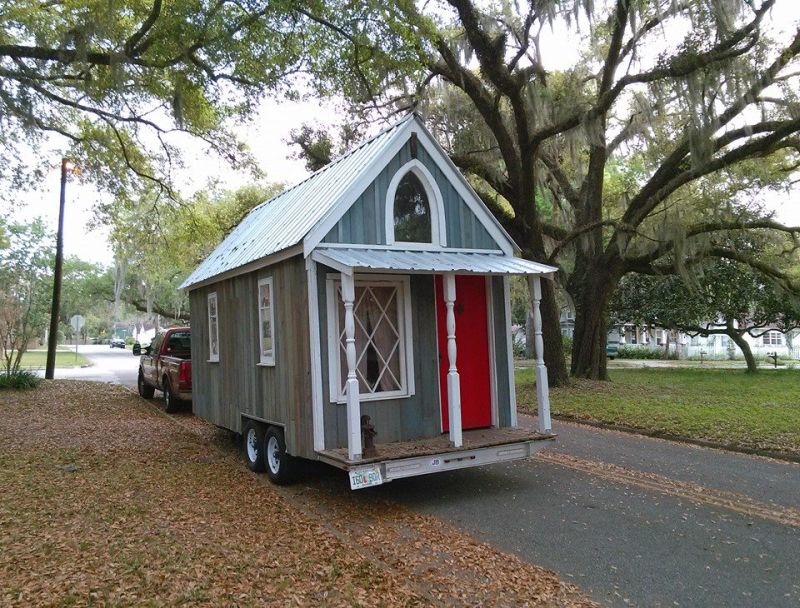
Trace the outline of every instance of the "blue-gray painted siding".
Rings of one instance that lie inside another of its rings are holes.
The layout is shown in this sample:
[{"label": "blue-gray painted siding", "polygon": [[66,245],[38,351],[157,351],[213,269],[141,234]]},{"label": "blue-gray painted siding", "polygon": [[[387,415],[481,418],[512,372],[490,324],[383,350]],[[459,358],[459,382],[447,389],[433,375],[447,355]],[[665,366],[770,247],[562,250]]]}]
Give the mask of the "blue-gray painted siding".
[{"label": "blue-gray painted siding", "polygon": [[[441,422],[438,369],[438,358],[433,275],[416,275],[411,277],[412,330],[413,334],[415,394],[410,397],[361,403],[361,412],[370,416],[378,434],[376,440],[380,442],[399,441],[436,436],[441,432]],[[327,334],[327,298],[326,281],[329,273],[334,273],[338,278],[338,273],[320,265],[318,269],[319,306],[323,381],[324,422],[326,448],[347,447],[346,405],[332,402],[330,398]]]},{"label": "blue-gray painted siding", "polygon": [[[190,303],[192,316],[193,412],[219,426],[240,432],[244,414],[284,426],[288,452],[303,457],[314,457],[311,412],[309,336],[308,327],[306,273],[302,256],[296,257],[250,273],[222,281],[191,292]],[[274,366],[259,366],[258,280],[273,277],[274,334],[276,353]],[[218,300],[219,362],[209,362],[207,295],[216,291]]]},{"label": "blue-gray painted siding", "polygon": [[[326,236],[322,242],[382,245],[386,244],[385,221],[386,200],[389,183],[399,168],[411,160],[410,146],[407,142]],[[442,195],[444,207],[447,242],[449,247],[484,249],[499,249],[498,245],[425,150],[422,146],[418,146],[417,158],[433,175]]]}]

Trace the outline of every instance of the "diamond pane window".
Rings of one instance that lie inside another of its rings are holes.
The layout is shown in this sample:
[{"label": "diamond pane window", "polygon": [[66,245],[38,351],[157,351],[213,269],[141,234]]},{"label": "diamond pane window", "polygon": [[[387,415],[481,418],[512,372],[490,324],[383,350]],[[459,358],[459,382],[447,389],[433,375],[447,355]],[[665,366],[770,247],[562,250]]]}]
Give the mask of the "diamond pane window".
[{"label": "diamond pane window", "polygon": [[430,202],[423,184],[413,171],[409,171],[403,176],[396,190],[394,201],[394,241],[421,243],[432,243],[432,238]]},{"label": "diamond pane window", "polygon": [[[357,286],[355,292],[354,313],[355,323],[356,373],[359,383],[359,393],[366,394],[403,391],[401,362],[401,333],[398,301],[399,297],[399,289],[397,285],[389,286],[385,285]],[[337,287],[339,325],[340,371],[342,391],[343,393],[347,378],[346,345],[344,323],[344,307],[341,301],[341,286]]]}]

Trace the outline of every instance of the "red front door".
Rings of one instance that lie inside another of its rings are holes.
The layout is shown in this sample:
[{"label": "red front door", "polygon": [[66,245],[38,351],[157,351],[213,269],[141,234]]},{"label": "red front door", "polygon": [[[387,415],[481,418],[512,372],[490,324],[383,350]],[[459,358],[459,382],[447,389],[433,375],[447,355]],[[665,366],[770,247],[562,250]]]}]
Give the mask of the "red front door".
[{"label": "red front door", "polygon": [[[484,276],[462,275],[456,277],[456,300],[454,304],[457,352],[456,363],[460,378],[462,421],[463,430],[491,426],[491,398],[486,281]],[[449,365],[447,350],[446,319],[446,307],[444,302],[442,276],[436,276],[436,294],[440,387],[443,431],[449,431],[447,376]]]}]

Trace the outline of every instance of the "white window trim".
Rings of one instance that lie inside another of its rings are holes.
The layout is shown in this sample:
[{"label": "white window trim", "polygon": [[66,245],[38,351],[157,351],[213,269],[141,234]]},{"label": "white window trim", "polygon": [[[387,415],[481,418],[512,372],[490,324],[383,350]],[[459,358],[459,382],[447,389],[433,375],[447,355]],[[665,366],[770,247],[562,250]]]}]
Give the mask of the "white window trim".
[{"label": "white window trim", "polygon": [[[434,177],[424,164],[417,159],[412,159],[400,168],[393,177],[388,187],[385,208],[385,232],[387,245],[401,244],[406,249],[428,249],[432,247],[446,247],[446,227],[444,207],[442,196]],[[423,243],[400,241],[395,241],[395,229],[394,206],[396,191],[402,179],[408,172],[413,172],[421,182],[428,198],[431,218],[431,243]]]},{"label": "white window trim", "polygon": [[[208,362],[219,362],[219,349],[220,345],[219,338],[219,308],[217,292],[210,292],[207,297],[207,306],[208,328],[209,333],[208,338],[209,355]],[[217,352],[215,355],[212,351],[212,327],[211,304],[212,300],[213,300],[216,313],[215,320],[216,321],[215,325],[216,335],[215,335],[217,346]]]},{"label": "white window trim", "polygon": [[[274,294],[273,277],[258,280],[257,295],[258,324],[259,346],[259,365],[266,366],[275,366],[276,344],[276,335],[274,317]],[[261,288],[265,285],[269,285],[270,313],[270,326],[272,342],[272,354],[267,356],[263,355],[263,336],[262,331],[263,323],[261,301]]]},{"label": "white window trim", "polygon": [[[398,303],[400,339],[400,359],[401,390],[376,393],[359,393],[360,402],[389,400],[409,397],[415,395],[413,351],[413,335],[411,307],[410,276],[372,274],[362,275],[354,276],[356,287],[392,285],[398,287],[398,294],[401,299]],[[346,397],[340,385],[342,360],[340,356],[339,341],[340,330],[338,315],[339,298],[335,287],[341,283],[340,274],[329,274],[326,278],[328,362],[329,382],[329,396],[332,403],[346,404]]]}]

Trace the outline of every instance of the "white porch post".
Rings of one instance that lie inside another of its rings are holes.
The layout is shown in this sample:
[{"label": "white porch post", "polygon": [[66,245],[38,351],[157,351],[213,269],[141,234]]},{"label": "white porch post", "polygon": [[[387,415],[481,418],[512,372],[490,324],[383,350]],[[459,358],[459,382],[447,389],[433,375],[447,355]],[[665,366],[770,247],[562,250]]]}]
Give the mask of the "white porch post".
[{"label": "white porch post", "polygon": [[455,275],[451,273],[445,273],[443,278],[444,296],[446,307],[446,320],[447,346],[449,366],[447,379],[448,397],[449,436],[451,444],[455,447],[463,446],[461,411],[460,388],[460,379],[456,364],[457,350],[455,331],[455,323],[454,304],[456,297]]},{"label": "white porch post", "polygon": [[549,399],[549,389],[547,371],[544,361],[544,352],[542,332],[542,320],[540,306],[542,296],[540,276],[535,275],[529,278],[529,286],[533,299],[533,314],[534,332],[536,389],[538,409],[538,429],[540,433],[550,433],[552,429]]},{"label": "white porch post", "polygon": [[345,330],[347,369],[348,369],[346,388],[347,410],[348,456],[349,460],[360,460],[362,455],[359,390],[356,367],[355,324],[353,307],[355,296],[354,277],[343,272],[341,275],[342,297],[345,310]]}]

